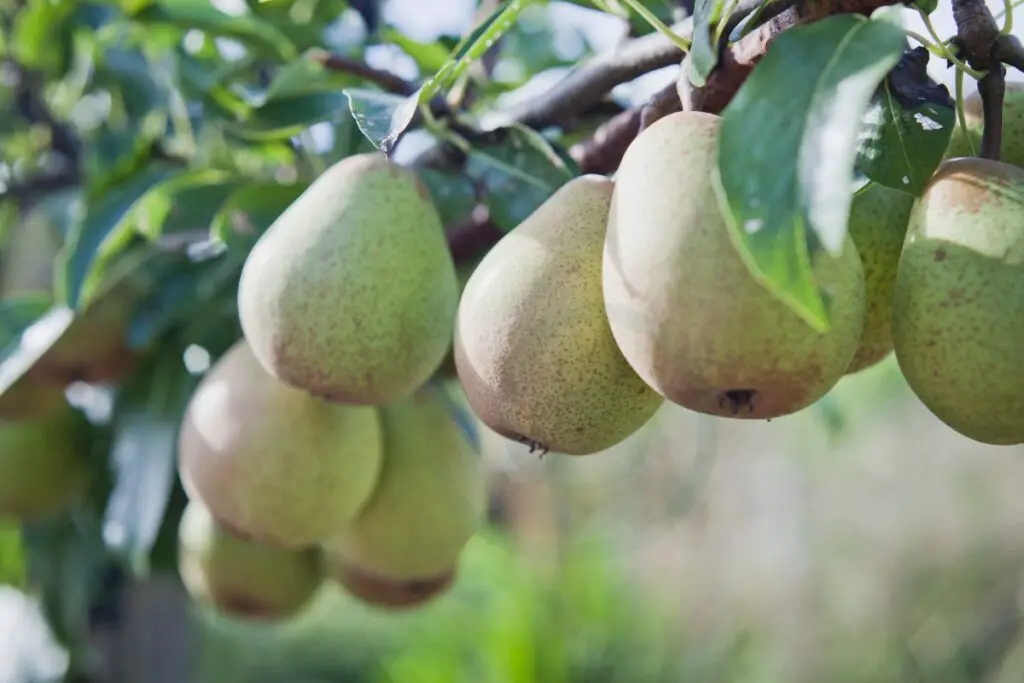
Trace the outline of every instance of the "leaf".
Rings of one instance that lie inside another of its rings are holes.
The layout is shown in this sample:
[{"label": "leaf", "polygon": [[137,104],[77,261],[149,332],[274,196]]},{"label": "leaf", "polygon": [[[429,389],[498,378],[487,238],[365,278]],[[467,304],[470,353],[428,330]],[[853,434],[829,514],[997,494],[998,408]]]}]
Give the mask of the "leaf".
[{"label": "leaf", "polygon": [[132,16],[136,21],[154,24],[170,24],[186,30],[201,30],[217,36],[234,38],[268,55],[284,61],[295,59],[298,50],[286,36],[271,24],[253,15],[232,16],[216,8],[210,0],[160,0]]},{"label": "leaf", "polygon": [[25,556],[20,529],[18,525],[8,522],[0,522],[0,586],[7,586],[24,587],[26,578],[26,569]]},{"label": "leaf", "polygon": [[433,202],[439,213],[445,226],[452,226],[470,215],[477,203],[475,186],[471,179],[460,173],[428,168],[417,169],[418,175],[427,187]]},{"label": "leaf", "polygon": [[380,35],[383,42],[396,45],[412,58],[422,73],[433,73],[441,69],[449,58],[451,51],[440,42],[425,43],[416,41],[399,31],[391,27],[386,27],[381,30]]},{"label": "leaf", "polygon": [[132,382],[119,394],[113,421],[113,438],[110,458],[115,474],[115,484],[107,503],[103,521],[104,535],[110,548],[128,559],[137,570],[145,571],[150,551],[156,540],[176,476],[176,454],[177,434],[184,409],[198,378],[186,371],[182,359],[182,349],[169,346],[160,350],[148,367],[133,374]]},{"label": "leaf", "polygon": [[845,14],[788,30],[777,39],[723,113],[718,149],[719,161],[715,192],[737,247],[753,276],[763,282],[816,330],[828,330],[828,315],[810,266],[810,249],[818,244],[833,254],[842,250],[851,202],[857,131],[872,93],[899,58],[904,45],[904,32],[890,21]]},{"label": "leaf", "polygon": [[408,97],[394,95],[376,90],[360,88],[348,88],[342,92],[348,99],[350,112],[364,136],[386,155],[390,154],[399,139],[414,119],[419,103],[418,94]]},{"label": "leaf", "polygon": [[516,125],[491,131],[496,142],[475,146],[468,153],[466,173],[481,185],[491,219],[503,230],[508,231],[515,227],[574,175],[544,137],[525,126]]},{"label": "leaf", "polygon": [[181,231],[207,231],[211,221],[221,205],[243,182],[237,174],[216,169],[205,169],[176,175],[152,187],[135,203],[118,224],[154,240],[166,233]]},{"label": "leaf", "polygon": [[915,0],[911,3],[912,6],[920,9],[927,15],[931,14],[938,8],[939,0]]},{"label": "leaf", "polygon": [[83,296],[94,284],[99,265],[129,241],[134,231],[132,226],[123,221],[135,204],[153,187],[171,176],[177,170],[172,165],[160,163],[153,163],[141,172],[99,196],[88,200],[84,219],[72,232],[67,250],[63,257],[64,265],[63,279],[59,289],[62,299],[73,307],[78,305]]},{"label": "leaf", "polygon": [[717,64],[718,56],[717,46],[713,44],[713,28],[721,19],[721,14],[725,5],[725,0],[696,0],[694,12],[693,27],[693,36],[690,54],[689,80],[694,86],[701,87],[706,83],[706,79]]},{"label": "leaf", "polygon": [[345,112],[347,104],[345,96],[342,92],[330,91],[321,91],[289,99],[277,99],[268,102],[251,114],[243,124],[231,125],[227,128],[229,133],[238,137],[256,141],[271,141],[291,138],[315,123],[337,120]]},{"label": "leaf", "polygon": [[26,68],[45,70],[60,70],[66,58],[64,45],[53,39],[73,10],[75,3],[68,0],[30,0],[25,7],[11,16],[13,23],[10,47],[14,57]]},{"label": "leaf", "polygon": [[918,196],[944,157],[955,123],[955,104],[946,87],[937,83],[929,77],[926,70],[929,52],[922,47],[905,52],[899,63],[876,92],[864,116],[857,165],[858,170],[880,184]]},{"label": "leaf", "polygon": [[227,244],[229,248],[246,253],[260,236],[308,187],[308,183],[301,183],[289,184],[267,183],[254,183],[236,191],[224,203],[211,223],[211,237]]}]

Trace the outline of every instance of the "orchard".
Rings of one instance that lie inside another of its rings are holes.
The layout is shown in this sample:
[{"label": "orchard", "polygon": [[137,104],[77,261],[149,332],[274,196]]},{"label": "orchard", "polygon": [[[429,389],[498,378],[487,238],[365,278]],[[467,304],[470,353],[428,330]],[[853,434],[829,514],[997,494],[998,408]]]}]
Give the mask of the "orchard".
[{"label": "orchard", "polygon": [[[649,431],[665,410],[690,415],[701,425],[778,424],[826,405],[839,386],[890,362],[936,433],[1006,454],[1024,447],[1024,86],[1006,80],[1024,65],[1011,2],[995,15],[981,0],[696,0],[581,0],[571,3],[482,0],[466,33],[423,41],[399,30],[377,2],[334,0],[0,0],[2,67],[0,129],[0,580],[39,597],[49,627],[72,654],[66,680],[99,682],[90,636],[117,587],[163,571],[175,577],[194,610],[271,632],[303,617],[326,585],[386,624],[442,607],[460,589],[468,546],[501,532],[500,497],[481,444],[497,445],[508,460],[589,465]],[[619,25],[623,37],[608,51],[553,49],[553,28],[535,29],[548,6],[563,5]],[[672,76],[638,101],[623,101],[621,87],[667,69]],[[555,678],[537,669],[522,681],[685,680],[630,674]],[[928,17],[951,11],[956,33],[940,37]],[[527,97],[512,96],[548,70],[559,73]],[[928,74],[935,63],[955,74],[952,90]],[[383,49],[404,69],[381,68]]]}]

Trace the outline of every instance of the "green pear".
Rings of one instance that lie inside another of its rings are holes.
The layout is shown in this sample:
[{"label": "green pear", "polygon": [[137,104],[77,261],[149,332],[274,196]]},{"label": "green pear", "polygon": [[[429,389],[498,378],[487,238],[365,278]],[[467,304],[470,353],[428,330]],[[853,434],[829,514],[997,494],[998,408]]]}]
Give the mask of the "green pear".
[{"label": "green pear", "polygon": [[867,302],[864,327],[856,354],[846,373],[854,373],[876,364],[892,353],[891,317],[893,292],[898,264],[914,199],[912,195],[871,182],[853,197],[849,217],[848,230],[861,258],[865,281]]},{"label": "green pear", "polygon": [[261,364],[274,378],[320,397],[343,403],[375,405],[394,401],[413,392],[437,370],[450,346],[452,325],[458,300],[456,273],[439,216],[425,187],[414,173],[387,160],[377,152],[347,157],[329,168],[282,214],[254,246],[244,265],[238,292],[239,315],[244,334]]},{"label": "green pear", "polygon": [[179,435],[179,472],[190,499],[200,499],[219,523],[240,535],[285,548],[296,548],[314,544],[337,533],[352,521],[371,496],[381,469],[382,445],[379,420],[375,408],[330,403],[283,384],[266,373],[243,338],[224,354],[203,378],[190,399]]},{"label": "green pear", "polygon": [[865,282],[859,254],[848,235],[839,258],[817,249],[810,265],[823,296],[831,327],[823,333],[814,329],[751,274],[735,245],[715,198],[715,181],[720,117],[703,112],[679,112],[661,119],[640,133],[627,150],[618,172],[604,251],[603,286],[608,318],[616,342],[636,372],[667,399],[686,408],[711,415],[755,419],[773,418],[796,412],[821,398],[841,379],[854,357],[865,319]]},{"label": "green pear", "polygon": [[327,562],[328,576],[338,583],[348,594],[371,606],[393,610],[419,607],[444,595],[453,585],[456,574],[456,568],[430,579],[414,580],[397,580],[382,578],[347,565],[342,562]]},{"label": "green pear", "polygon": [[297,614],[308,604],[323,582],[323,567],[318,549],[286,550],[237,536],[219,525],[201,503],[191,500],[183,512],[178,528],[179,546],[178,559],[179,575],[187,592],[194,601],[225,616],[254,620],[284,620]]},{"label": "green pear", "polygon": [[547,450],[570,455],[585,455],[611,448],[644,426],[664,402],[631,368],[615,344],[604,311],[601,284],[601,256],[613,187],[611,179],[589,174],[568,181],[485,255],[466,285],[458,310],[454,346],[457,373],[470,406],[483,423],[499,434]]},{"label": "green pear", "polygon": [[66,403],[51,410],[48,414],[19,422],[0,422],[0,517],[22,521],[36,520],[63,510],[85,493],[91,480],[87,437],[88,423],[82,414]]},{"label": "green pear", "polygon": [[364,576],[391,583],[433,583],[452,572],[464,547],[486,520],[487,492],[480,458],[452,412],[460,408],[443,386],[431,383],[404,400],[380,408],[384,448],[383,470],[372,498],[354,521],[336,537],[323,543],[329,562],[350,568]]},{"label": "green pear", "polygon": [[943,162],[914,206],[897,273],[893,304],[892,330],[896,359],[908,384],[929,410],[954,430],[978,442],[994,445],[1024,444],[1024,170],[1010,164],[978,158],[957,158]]},{"label": "green pear", "polygon": [[[1000,159],[1004,162],[1017,166],[1024,167],[1024,83],[1006,82],[1003,107],[1003,122]],[[983,130],[983,109],[981,96],[977,91],[964,99],[964,112],[967,131],[960,127],[958,120],[951,135],[945,158],[959,157],[977,157],[980,153],[980,147]]]}]

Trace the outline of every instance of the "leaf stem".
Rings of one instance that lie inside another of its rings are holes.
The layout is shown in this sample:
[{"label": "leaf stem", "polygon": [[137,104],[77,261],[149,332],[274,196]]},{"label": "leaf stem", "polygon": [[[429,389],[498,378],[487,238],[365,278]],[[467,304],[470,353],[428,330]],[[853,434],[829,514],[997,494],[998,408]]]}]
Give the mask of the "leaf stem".
[{"label": "leaf stem", "polygon": [[918,42],[931,53],[941,58],[946,58],[947,53],[943,48],[934,44],[924,36],[914,31],[908,29],[904,29],[905,34],[912,39]]},{"label": "leaf stem", "polygon": [[977,71],[956,57],[948,48],[945,41],[940,38],[929,17],[923,10],[917,7],[917,11],[930,35],[935,42],[935,44],[942,52],[940,56],[955,65],[958,71],[969,75],[977,81],[984,77],[986,72]]},{"label": "leaf stem", "polygon": [[638,0],[622,0],[625,4],[629,5],[632,9],[680,49],[685,52],[689,51],[691,47],[691,41],[675,33],[655,15],[649,10]]},{"label": "leaf stem", "polygon": [[956,109],[957,111],[958,122],[967,142],[972,157],[977,155],[977,151],[974,146],[969,130],[967,126],[964,106],[963,85],[964,71],[957,69],[955,76]]},{"label": "leaf stem", "polygon": [[1014,7],[1012,0],[1004,0],[1004,11],[1003,9],[1004,18],[1003,27],[1001,31],[1002,35],[1007,35],[1011,34],[1013,29]]}]

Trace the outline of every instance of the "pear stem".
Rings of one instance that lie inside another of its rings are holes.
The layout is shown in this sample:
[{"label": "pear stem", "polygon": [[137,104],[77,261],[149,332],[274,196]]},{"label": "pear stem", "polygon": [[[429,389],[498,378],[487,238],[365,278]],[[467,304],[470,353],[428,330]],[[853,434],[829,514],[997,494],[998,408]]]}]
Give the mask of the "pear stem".
[{"label": "pear stem", "polygon": [[1005,70],[1001,65],[989,71],[989,73],[977,83],[982,100],[983,110],[983,132],[979,156],[983,158],[999,161],[1001,152],[1001,142],[1003,123],[1003,106],[1005,91]]}]

